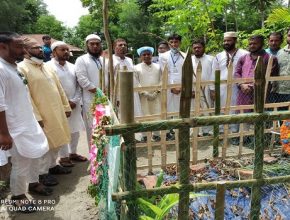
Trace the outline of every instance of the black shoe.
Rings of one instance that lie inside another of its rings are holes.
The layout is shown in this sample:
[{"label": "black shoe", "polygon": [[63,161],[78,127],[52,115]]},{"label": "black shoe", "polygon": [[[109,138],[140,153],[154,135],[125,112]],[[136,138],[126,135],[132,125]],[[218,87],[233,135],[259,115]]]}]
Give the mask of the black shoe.
[{"label": "black shoe", "polygon": [[142,137],[140,142],[143,143],[147,143],[147,136],[144,136]]},{"label": "black shoe", "polygon": [[175,134],[173,133],[167,133],[166,136],[166,141],[171,141],[175,140]]},{"label": "black shoe", "polygon": [[152,141],[156,142],[160,142],[161,140],[160,136],[157,135],[153,135],[152,137]]},{"label": "black shoe", "polygon": [[39,175],[39,182],[46,186],[54,186],[58,184],[59,184],[59,183],[56,178],[48,174],[42,174],[44,175]]},{"label": "black shoe", "polygon": [[238,146],[240,144],[239,139],[239,137],[235,137],[231,139],[231,144],[234,145]]},{"label": "black shoe", "polygon": [[66,174],[70,174],[72,171],[71,169],[67,167],[63,167],[59,165],[57,165],[54,167],[49,169],[49,174],[58,175]]}]

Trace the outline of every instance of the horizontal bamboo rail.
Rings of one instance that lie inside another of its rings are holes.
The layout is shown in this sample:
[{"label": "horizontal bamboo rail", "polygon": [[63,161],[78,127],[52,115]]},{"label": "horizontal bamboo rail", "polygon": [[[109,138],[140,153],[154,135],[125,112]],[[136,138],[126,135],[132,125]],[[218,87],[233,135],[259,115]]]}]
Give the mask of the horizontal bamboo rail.
[{"label": "horizontal bamboo rail", "polygon": [[126,133],[129,130],[135,133],[141,132],[162,130],[177,129],[185,127],[197,127],[209,125],[223,124],[242,123],[251,123],[265,121],[263,122],[278,120],[284,120],[290,118],[290,111],[277,112],[254,113],[250,113],[241,115],[232,115],[206,116],[202,116],[189,118],[179,119],[164,120],[148,122],[139,122],[127,124],[114,125],[110,126],[104,126],[106,135],[110,136],[122,134]]},{"label": "horizontal bamboo rail", "polygon": [[[178,185],[167,187],[167,186],[156,188],[148,189],[144,189],[132,191],[127,191],[113,194],[111,198],[115,201],[127,200],[134,199],[142,197],[147,198],[158,195],[162,196],[168,194],[177,193],[181,191],[192,192],[197,192],[205,190],[214,190],[221,181],[215,181],[217,182],[201,183],[188,184],[182,185]],[[250,185],[259,186],[285,183],[290,181],[290,175],[280,177],[275,177],[259,179],[242,180],[236,181],[222,181],[224,184],[226,189],[229,189],[243,187],[247,187]]]}]

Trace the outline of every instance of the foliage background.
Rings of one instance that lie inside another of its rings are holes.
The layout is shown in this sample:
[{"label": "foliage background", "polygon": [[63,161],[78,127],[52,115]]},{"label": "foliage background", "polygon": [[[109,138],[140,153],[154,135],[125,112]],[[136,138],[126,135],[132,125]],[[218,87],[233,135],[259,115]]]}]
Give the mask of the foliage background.
[{"label": "foliage background", "polygon": [[[145,45],[156,47],[161,40],[166,40],[167,36],[172,33],[177,33],[183,36],[182,49],[184,50],[191,45],[192,40],[196,38],[203,38],[207,44],[207,52],[211,53],[215,53],[221,50],[222,37],[225,31],[239,31],[239,47],[246,48],[248,36],[254,33],[259,33],[267,37],[270,32],[275,31],[280,31],[284,33],[286,29],[290,26],[290,15],[289,4],[290,0],[286,1],[280,0],[109,0],[110,15],[109,27],[110,35],[113,40],[120,37],[127,40],[132,53],[136,54],[136,49]],[[42,0],[1,0],[0,21],[0,31],[8,30],[26,34],[33,33],[38,33],[49,34],[54,38],[65,41],[79,47],[84,47],[84,39],[88,34],[97,32],[104,39],[103,33],[102,0],[80,0],[84,7],[88,7],[90,13],[81,17],[77,26],[70,28],[65,26],[46,10],[46,6]]]}]

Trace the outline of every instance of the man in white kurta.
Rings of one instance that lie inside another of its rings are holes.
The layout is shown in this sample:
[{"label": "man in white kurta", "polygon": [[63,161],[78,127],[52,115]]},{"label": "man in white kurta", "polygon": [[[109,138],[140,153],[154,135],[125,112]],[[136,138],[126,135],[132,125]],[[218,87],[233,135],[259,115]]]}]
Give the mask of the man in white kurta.
[{"label": "man in white kurta", "polygon": [[[224,39],[223,43],[224,51],[221,52],[216,55],[213,61],[212,74],[210,79],[215,80],[215,72],[216,70],[220,70],[220,79],[223,80],[227,80],[228,78],[228,67],[231,62],[233,66],[233,74],[235,73],[235,69],[238,61],[240,57],[248,53],[247,51],[242,49],[236,48],[237,38],[238,37],[237,33],[233,32],[228,32],[224,33]],[[220,85],[220,93],[221,107],[225,107],[226,103],[227,95],[227,85],[228,84],[224,83]],[[237,92],[237,87],[234,83],[232,89],[231,106],[236,106]],[[234,125],[230,125],[230,128],[232,132],[238,132],[238,125],[236,124]],[[210,91],[214,91],[214,87],[212,84],[210,87]],[[211,92],[211,97],[213,98],[214,97],[213,92]],[[236,111],[231,111],[231,114],[235,114]]]},{"label": "man in white kurta", "polygon": [[[137,52],[140,57],[142,62],[134,67],[134,71],[137,82],[139,87],[153,86],[157,86],[161,84],[161,70],[160,65],[152,62],[152,56],[155,50],[151,47],[145,47],[138,48]],[[156,114],[160,115],[161,111],[161,103],[160,90],[154,91],[145,91],[139,92],[141,104],[142,115],[146,116],[147,115],[156,115]],[[161,132],[155,131],[152,139],[156,141],[160,140],[159,133]],[[145,136],[142,138],[146,140]]]},{"label": "man in white kurta", "polygon": [[29,38],[24,39],[26,50],[27,52],[23,61],[18,64],[18,70],[23,74],[24,74],[28,82],[28,86],[34,106],[34,112],[38,121],[43,127],[44,132],[48,140],[50,150],[42,157],[40,168],[40,174],[41,182],[45,185],[56,185],[57,181],[55,177],[48,174],[67,174],[72,171],[57,164],[58,151],[61,146],[70,142],[70,131],[67,119],[70,115],[71,109],[60,82],[54,70],[48,66],[44,65],[42,58],[43,54],[39,43],[33,39]]},{"label": "man in white kurta", "polygon": [[0,150],[7,150],[11,147],[10,151],[12,159],[12,169],[10,179],[10,187],[12,195],[12,200],[15,200],[15,205],[24,208],[20,210],[29,212],[28,208],[33,208],[33,204],[28,202],[25,206],[20,200],[28,200],[25,194],[27,190],[27,183],[38,183],[38,159],[48,151],[48,142],[43,132],[34,115],[28,92],[26,79],[17,71],[16,60],[23,58],[24,53],[23,42],[22,38],[18,35],[14,33],[0,33],[0,135]]},{"label": "man in white kurta", "polygon": [[[125,40],[121,38],[119,38],[114,41],[114,49],[113,62],[115,79],[120,70],[124,70],[125,69],[131,71],[135,68],[134,67],[132,59],[126,56],[124,56],[128,53],[127,44]],[[137,92],[134,92],[134,116],[140,116],[142,115],[141,108],[140,100],[139,96]],[[134,87],[136,87],[137,86],[136,79],[134,76]],[[117,92],[117,100],[119,95],[118,90]]]},{"label": "man in white kurta", "polygon": [[[182,72],[182,68],[185,56],[184,52],[180,51],[179,47],[181,43],[181,36],[176,34],[174,34],[168,37],[168,41],[170,46],[170,50],[160,55],[159,60],[162,69],[162,71],[167,63],[168,71],[168,83],[171,84],[181,84]],[[181,86],[178,87],[170,89],[167,100],[167,111],[170,112],[179,112],[180,100],[181,90]]]},{"label": "man in white kurta", "polygon": [[91,109],[92,102],[96,92],[97,88],[101,88],[100,81],[100,76],[103,66],[103,57],[101,57],[102,51],[101,38],[97,35],[91,34],[86,37],[86,43],[87,53],[77,58],[75,65],[75,71],[77,78],[78,83],[82,89],[83,94],[82,98],[83,106],[83,117],[85,124],[87,135],[88,145],[90,146],[92,131],[93,119]]},{"label": "man in white kurta", "polygon": [[45,64],[50,65],[56,72],[58,76],[65,93],[68,99],[70,106],[72,110],[71,114],[68,120],[70,126],[71,136],[71,142],[68,144],[61,147],[59,152],[60,160],[59,162],[62,166],[69,167],[73,166],[72,160],[77,161],[86,161],[87,159],[77,153],[77,147],[80,135],[80,131],[84,129],[84,124],[81,113],[82,110],[80,105],[81,101],[81,89],[78,84],[75,72],[74,64],[67,61],[70,56],[70,52],[68,47],[66,43],[59,41],[52,43],[51,48],[53,52],[53,59]]},{"label": "man in white kurta", "polygon": [[[194,79],[196,79],[197,69],[199,62],[200,64],[202,69],[201,76],[201,81],[207,81],[211,80],[212,68],[212,64],[214,57],[205,53],[205,44],[203,40],[197,40],[192,43],[192,54],[193,52],[192,58],[192,62],[194,73]],[[203,109],[207,109],[212,107],[212,103],[210,99],[209,89],[209,85],[202,85],[200,89],[201,89],[200,108]],[[202,127],[202,135],[206,135],[212,132],[212,130],[210,126],[205,126],[207,127]],[[208,113],[206,113],[202,115],[208,115]]]}]

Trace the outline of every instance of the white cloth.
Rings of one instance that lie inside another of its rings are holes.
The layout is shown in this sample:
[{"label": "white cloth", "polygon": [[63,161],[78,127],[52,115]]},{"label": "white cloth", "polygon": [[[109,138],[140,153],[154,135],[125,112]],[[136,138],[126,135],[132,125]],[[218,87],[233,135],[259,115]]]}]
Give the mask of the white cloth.
[{"label": "white cloth", "polygon": [[[144,63],[139,63],[141,64],[136,65],[134,69],[135,76],[138,84],[138,86],[142,87],[151,86],[157,86],[161,84],[161,69],[159,65],[154,63],[153,62],[150,66]],[[161,108],[161,100],[160,93],[156,91],[144,91],[149,94],[148,95],[142,94],[140,94],[140,98],[141,104],[142,115],[147,115],[160,114]],[[156,95],[156,97],[151,97],[151,100],[149,96]]]},{"label": "white cloth", "polygon": [[[175,53],[170,52],[172,51],[167,51],[167,52],[160,54],[159,61],[162,69],[162,71],[167,63],[168,71],[168,83],[171,84],[181,84],[182,70],[185,55],[183,52]],[[170,112],[179,112],[180,100],[180,94],[177,95],[172,93],[169,90],[167,100],[167,111]]]},{"label": "white cloth", "polygon": [[39,167],[39,175],[48,174],[50,168],[52,168],[56,166],[57,164],[58,153],[59,149],[50,149],[47,153],[40,158]]},{"label": "white cloth", "polygon": [[71,140],[70,144],[66,145],[61,147],[59,151],[59,156],[60,158],[64,158],[69,156],[69,154],[73,154],[77,153],[77,147],[80,135],[79,131],[71,134]]},{"label": "white cloth", "polygon": [[[223,52],[217,54],[213,61],[211,80],[215,80],[215,73],[216,69],[221,71],[220,79],[223,80],[227,80],[228,78],[227,56],[227,52],[223,50]],[[227,94],[227,85],[228,84],[224,83],[220,85],[221,107],[225,107]],[[238,50],[233,58],[233,76],[234,78],[235,69],[238,61],[240,57],[248,53],[248,51],[242,49],[238,49]],[[237,91],[237,86],[233,84],[232,96],[231,101],[231,105],[236,105]],[[211,85],[209,89],[214,90],[214,85]],[[229,58],[232,59],[232,57],[229,53]]]},{"label": "white cloth", "polygon": [[41,128],[35,118],[30,100],[27,86],[23,82],[16,69],[16,65],[14,66],[10,64],[1,58],[0,59],[0,111],[5,111],[6,115],[6,120],[9,132],[18,151],[21,156],[31,158],[38,158],[45,154],[48,150],[48,142]]},{"label": "white cloth", "polygon": [[52,60],[46,63],[46,65],[50,65],[53,67],[57,74],[60,80],[61,84],[68,99],[70,101],[76,104],[76,106],[72,111],[70,117],[68,117],[68,120],[71,132],[72,133],[80,131],[84,129],[84,123],[82,118],[81,111],[82,111],[80,103],[81,103],[81,95],[82,97],[81,89],[78,84],[77,79],[75,73],[74,64],[67,62],[66,62],[64,66],[60,65],[57,60],[53,58]]},{"label": "white cloth", "polygon": [[[128,57],[125,57],[125,59],[121,59],[121,58],[115,55],[113,55],[113,62],[115,78],[116,78],[117,75],[116,75],[119,70],[123,70],[125,66],[127,69],[128,70],[134,70],[134,67],[132,59]],[[140,99],[138,93],[136,92],[134,92],[134,114],[136,118],[136,116],[140,116],[142,115]],[[137,85],[136,79],[134,76],[134,85],[132,86],[136,87]]]},{"label": "white cloth", "polygon": [[3,166],[7,164],[8,162],[8,157],[6,153],[8,152],[1,150],[0,151],[0,166]]},{"label": "white cloth", "polygon": [[13,145],[10,151],[11,153],[11,158],[12,168],[10,176],[10,189],[13,196],[16,196],[27,193],[27,184],[30,183],[34,183],[39,182],[39,158],[30,158],[24,157],[18,152],[18,148],[13,144]]},{"label": "white cloth", "polygon": [[[89,91],[91,89],[98,88],[102,87],[99,85],[100,81],[100,77],[101,71],[103,67],[103,57],[96,58],[87,53],[77,58],[75,65],[75,71],[78,82],[83,92],[82,100],[83,104],[83,118],[84,120],[87,133],[88,144],[90,145],[91,136],[92,130],[91,132],[92,127],[93,119],[91,115],[91,105],[95,94],[94,94]],[[104,80],[107,82],[107,79]]]},{"label": "white cloth", "polygon": [[[202,57],[198,58],[197,57],[193,55],[192,58],[192,62],[194,73],[197,74],[197,70],[198,64],[200,61],[202,69],[201,80],[202,81],[207,81],[211,80],[212,68],[212,64],[214,57],[206,54],[205,53]],[[212,107],[213,102],[212,104],[210,97],[209,91],[209,87],[210,86],[206,85],[201,87],[204,92],[205,93],[201,92],[201,101],[200,105],[201,109],[206,109]],[[202,132],[207,133],[211,132],[212,129],[211,128],[213,127],[207,126],[203,127],[202,128]],[[207,114],[202,114],[205,115],[209,115]],[[195,81],[195,76],[194,79]]]}]

